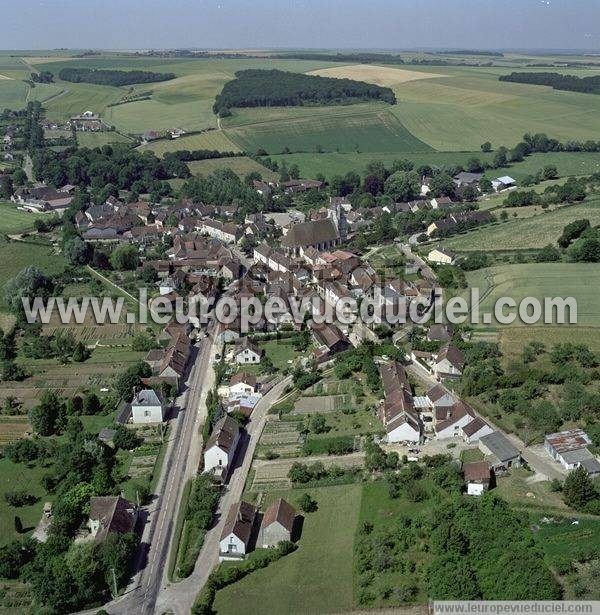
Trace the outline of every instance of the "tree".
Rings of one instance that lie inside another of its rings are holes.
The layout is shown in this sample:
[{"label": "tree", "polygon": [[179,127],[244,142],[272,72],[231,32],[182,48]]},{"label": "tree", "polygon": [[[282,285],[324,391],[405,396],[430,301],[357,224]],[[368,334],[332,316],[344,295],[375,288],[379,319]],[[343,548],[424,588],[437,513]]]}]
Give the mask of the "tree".
[{"label": "tree", "polygon": [[563,486],[563,498],[565,503],[569,506],[578,510],[584,510],[587,505],[594,500],[598,500],[600,496],[596,490],[593,482],[586,471],[583,467],[579,467],[569,472]]},{"label": "tree", "polygon": [[298,462],[294,462],[290,468],[288,472],[288,476],[293,483],[305,483],[310,481],[312,477],[306,465]]},{"label": "tree", "polygon": [[131,450],[137,448],[141,444],[141,440],[137,435],[135,431],[127,428],[122,425],[118,425],[115,432],[113,439],[114,446],[118,449],[127,450]]},{"label": "tree", "polygon": [[91,255],[91,250],[88,244],[78,237],[73,237],[64,243],[63,250],[65,256],[70,263],[77,266],[86,264],[89,262]]},{"label": "tree", "polygon": [[22,299],[29,299],[31,304],[37,296],[44,300],[50,296],[53,289],[53,283],[40,270],[33,266],[28,266],[6,284],[4,294],[6,304],[13,313],[25,317]]},{"label": "tree", "polygon": [[135,270],[139,263],[138,251],[136,247],[128,244],[124,244],[117,247],[110,256],[110,260],[111,264],[115,269],[123,271],[126,270]]},{"label": "tree", "polygon": [[455,187],[453,179],[448,173],[441,173],[434,176],[430,181],[429,187],[431,196],[435,197],[446,196],[453,194]]},{"label": "tree", "polygon": [[490,179],[483,177],[479,183],[480,189],[483,193],[487,193],[491,191],[493,188],[493,186]]},{"label": "tree", "polygon": [[508,162],[507,153],[505,149],[501,149],[494,155],[492,163],[493,167],[498,168],[507,166]]},{"label": "tree", "polygon": [[23,531],[23,527],[22,522],[19,516],[15,514],[14,521],[14,526],[15,532],[20,535]]},{"label": "tree", "polygon": [[83,414],[87,416],[95,415],[99,413],[102,408],[100,401],[98,397],[95,393],[92,392],[87,394],[84,398],[83,403]]},{"label": "tree", "polygon": [[49,436],[55,434],[58,428],[58,421],[63,409],[63,404],[61,400],[55,392],[50,390],[44,390],[40,396],[40,403],[32,408],[29,413],[29,419],[32,426],[36,432],[42,436]]},{"label": "tree", "polygon": [[140,362],[130,367],[122,374],[118,377],[115,386],[117,393],[126,400],[129,401],[133,398],[133,389],[141,384],[141,378],[143,378],[151,376],[151,370],[148,364],[144,362]]},{"label": "tree", "polygon": [[484,152],[491,152],[492,150],[492,144],[488,141],[481,145],[481,151]]},{"label": "tree", "polygon": [[397,202],[409,201],[417,198],[420,194],[421,187],[420,183],[420,179],[417,173],[413,171],[408,172],[402,171],[397,171],[388,177],[384,185],[384,190],[385,194],[391,197]]},{"label": "tree", "polygon": [[313,433],[318,434],[323,433],[327,431],[327,425],[325,417],[318,413],[312,416],[310,420],[310,428]]},{"label": "tree", "polygon": [[90,351],[82,341],[77,342],[74,350],[72,354],[72,358],[74,362],[83,362],[88,359],[90,355]]},{"label": "tree", "polygon": [[479,158],[474,157],[467,159],[466,168],[467,171],[473,173],[477,173],[483,170],[483,166]]},{"label": "tree", "polygon": [[308,493],[304,493],[298,500],[298,505],[301,510],[306,513],[314,512],[317,510],[318,506],[317,502]]}]

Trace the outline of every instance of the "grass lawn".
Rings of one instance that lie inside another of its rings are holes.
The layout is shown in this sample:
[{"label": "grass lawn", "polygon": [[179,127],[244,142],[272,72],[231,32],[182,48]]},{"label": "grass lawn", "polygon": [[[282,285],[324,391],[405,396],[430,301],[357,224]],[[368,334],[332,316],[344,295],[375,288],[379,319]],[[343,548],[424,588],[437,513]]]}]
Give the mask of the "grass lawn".
[{"label": "grass lawn", "polygon": [[292,341],[288,339],[281,339],[279,340],[271,340],[259,344],[259,347],[263,349],[265,353],[271,360],[276,368],[281,370],[282,369],[288,368],[292,365],[288,361],[296,359],[302,353],[298,353],[294,348]]},{"label": "grass lawn", "polygon": [[[318,503],[318,511],[306,515],[297,551],[227,587],[217,593],[214,608],[221,615],[237,614],[242,610],[249,615],[261,615],[265,613],[285,613],[290,615],[328,613],[348,610],[353,607],[353,542],[359,516],[362,489],[361,485],[345,485],[307,490]],[[294,506],[303,489],[268,493],[263,508],[276,498],[284,497]]]},{"label": "grass lawn", "polygon": [[34,265],[47,274],[56,274],[63,270],[66,262],[61,255],[56,255],[52,247],[40,244],[25,242],[16,242],[0,242],[0,286],[3,286],[10,279],[16,276],[21,270],[30,265]]},{"label": "grass lawn", "polygon": [[91,148],[100,147],[106,144],[119,143],[132,143],[131,139],[116,132],[85,132],[81,131],[77,133],[77,139],[79,147],[86,147]]},{"label": "grass lawn", "polygon": [[235,173],[242,179],[250,172],[259,172],[265,181],[275,181],[279,179],[279,175],[270,170],[249,157],[233,157],[229,158],[211,159],[198,161],[194,161],[187,163],[193,175],[200,175],[207,176],[211,174],[216,170],[225,168],[231,170]]},{"label": "grass lawn", "polygon": [[[526,297],[534,297],[541,301],[542,307],[545,297],[573,297],[577,302],[577,325],[582,326],[600,326],[600,313],[596,306],[597,290],[600,283],[600,268],[592,263],[560,263],[533,263],[496,266],[475,271],[467,274],[467,281],[469,288],[478,288],[480,293],[480,321],[485,313],[493,314],[495,302],[502,297],[511,297],[518,303]],[[491,323],[485,325],[486,328],[506,328],[493,319]],[[523,322],[517,317],[510,327],[523,326]],[[565,324],[563,328],[570,326]]]},{"label": "grass lawn", "polygon": [[0,205],[0,233],[10,234],[14,234],[34,230],[34,223],[36,219],[47,219],[47,216],[43,214],[35,214],[19,210],[13,203],[3,202]]},{"label": "grass lawn", "polygon": [[155,152],[157,156],[161,156],[168,152],[180,150],[198,150],[202,149],[224,151],[240,152],[240,148],[226,137],[223,131],[213,130],[191,135],[185,135],[177,139],[167,140],[160,140],[154,141],[137,148],[142,151],[149,150]]},{"label": "grass lawn", "polygon": [[469,448],[471,449],[466,449],[461,452],[460,458],[463,463],[470,463],[480,461],[484,459],[483,453],[477,448]]},{"label": "grass lawn", "polygon": [[[24,464],[16,464],[7,459],[0,459],[0,508],[0,545],[5,544],[17,538],[31,533],[40,519],[45,501],[52,501],[52,497],[45,492],[40,483],[41,477],[52,470],[37,465],[30,467]],[[24,490],[28,493],[37,497],[38,501],[34,505],[17,508],[9,506],[3,496],[7,491]],[[14,529],[14,518],[16,514],[20,517],[25,531],[24,534],[17,534]]]},{"label": "grass lawn", "polygon": [[568,520],[563,520],[553,523],[539,523],[539,529],[536,533],[536,540],[550,559],[563,555],[574,559],[582,548],[593,548],[600,551],[600,519],[579,519],[578,525],[574,525]]},{"label": "grass lawn", "polygon": [[327,426],[330,430],[321,434],[311,434],[310,439],[328,438],[337,436],[365,434],[375,433],[383,431],[384,427],[380,420],[371,412],[362,410],[352,414],[345,414],[341,412],[330,412],[323,415],[325,417]]}]

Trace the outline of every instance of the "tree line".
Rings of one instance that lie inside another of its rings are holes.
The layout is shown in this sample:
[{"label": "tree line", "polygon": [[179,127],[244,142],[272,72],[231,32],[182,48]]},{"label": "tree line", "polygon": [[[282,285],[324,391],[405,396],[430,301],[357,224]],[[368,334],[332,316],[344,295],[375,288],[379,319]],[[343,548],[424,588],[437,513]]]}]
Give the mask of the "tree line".
[{"label": "tree line", "polygon": [[375,100],[395,104],[396,98],[392,89],[349,79],[337,79],[276,70],[266,70],[250,69],[236,72],[236,79],[227,83],[217,96],[213,108],[214,112],[225,116],[229,114],[232,107],[293,106],[309,104],[346,104],[364,101]]},{"label": "tree line", "polygon": [[567,75],[551,72],[530,72],[526,73],[514,72],[508,75],[503,75],[498,78],[501,81],[528,84],[549,86],[556,90],[571,91],[585,93],[600,94],[600,76],[579,77],[574,75]]},{"label": "tree line", "polygon": [[116,86],[115,87],[144,83],[160,82],[176,78],[175,73],[161,73],[137,70],[131,71],[109,70],[103,70],[87,68],[69,68],[60,69],[59,78],[64,81],[79,83],[83,82],[101,85]]}]

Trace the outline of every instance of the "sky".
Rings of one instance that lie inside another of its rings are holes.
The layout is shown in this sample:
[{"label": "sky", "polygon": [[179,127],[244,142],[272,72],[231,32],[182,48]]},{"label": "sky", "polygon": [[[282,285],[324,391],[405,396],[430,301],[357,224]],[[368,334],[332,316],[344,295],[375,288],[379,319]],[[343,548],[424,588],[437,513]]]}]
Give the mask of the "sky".
[{"label": "sky", "polygon": [[2,0],[2,33],[0,47],[6,49],[146,49],[150,48],[253,49],[289,48],[388,49],[440,48],[481,49],[577,49],[600,50],[600,0],[81,0]]}]

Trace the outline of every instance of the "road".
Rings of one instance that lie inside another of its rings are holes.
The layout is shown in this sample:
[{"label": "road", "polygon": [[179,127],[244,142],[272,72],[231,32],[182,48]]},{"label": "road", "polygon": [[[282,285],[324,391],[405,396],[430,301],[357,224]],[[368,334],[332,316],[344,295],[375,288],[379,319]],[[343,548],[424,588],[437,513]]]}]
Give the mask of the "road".
[{"label": "road", "polygon": [[264,428],[269,408],[283,393],[285,389],[291,382],[290,376],[273,387],[258,403],[246,427],[247,437],[238,452],[234,467],[216,512],[216,523],[206,534],[203,546],[193,572],[189,577],[179,583],[172,583],[162,587],[159,593],[155,612],[159,614],[167,612],[177,615],[188,615],[196,598],[214,567],[218,564],[218,544],[228,510],[232,504],[240,500],[252,462],[256,445]]},{"label": "road", "polygon": [[104,607],[110,614],[130,614],[150,615],[154,613],[159,593],[167,586],[167,573],[170,548],[183,489],[187,481],[196,474],[202,451],[200,429],[206,418],[205,395],[213,385],[214,375],[210,368],[215,349],[209,336],[199,343],[197,355],[188,376],[183,394],[175,401],[176,415],[171,422],[171,433],[156,492],[156,499],[147,509],[148,516],[143,534],[136,567],[139,571],[123,595]]}]

